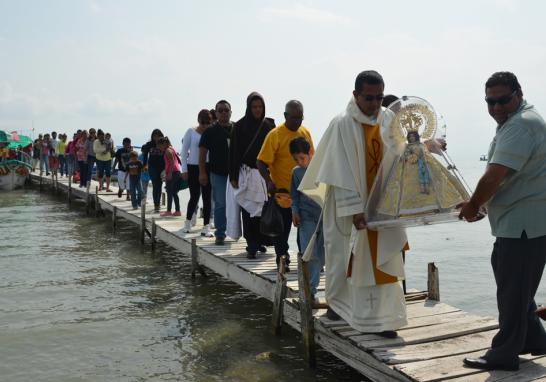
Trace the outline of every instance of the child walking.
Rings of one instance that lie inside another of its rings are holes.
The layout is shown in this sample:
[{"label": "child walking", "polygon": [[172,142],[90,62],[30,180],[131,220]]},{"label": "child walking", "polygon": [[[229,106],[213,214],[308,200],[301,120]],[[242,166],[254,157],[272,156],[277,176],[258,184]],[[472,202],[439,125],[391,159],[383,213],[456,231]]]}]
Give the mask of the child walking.
[{"label": "child walking", "polygon": [[297,241],[300,254],[304,252],[317,228],[317,237],[311,257],[308,264],[312,300],[315,301],[315,298],[320,279],[320,273],[325,263],[324,241],[323,234],[321,215],[321,208],[318,204],[302,193],[298,189],[311,159],[310,144],[303,137],[299,137],[292,140],[289,145],[289,151],[298,165],[292,170],[290,190],[292,202],[293,225],[298,228]]},{"label": "child walking", "polygon": [[129,185],[131,196],[131,203],[134,211],[141,205],[142,196],[142,192],[141,175],[143,167],[143,163],[138,159],[138,155],[134,150],[130,154],[130,161],[126,164],[125,185],[127,181],[127,177],[129,177]]}]

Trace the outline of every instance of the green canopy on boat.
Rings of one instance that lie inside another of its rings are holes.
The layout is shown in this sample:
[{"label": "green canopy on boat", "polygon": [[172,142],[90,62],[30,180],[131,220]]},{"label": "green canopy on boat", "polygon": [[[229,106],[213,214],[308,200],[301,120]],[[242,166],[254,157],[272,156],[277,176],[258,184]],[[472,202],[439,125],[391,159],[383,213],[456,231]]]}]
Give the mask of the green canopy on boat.
[{"label": "green canopy on boat", "polygon": [[18,135],[19,139],[20,140],[16,141],[10,139],[7,147],[11,149],[16,149],[17,147],[24,148],[30,145],[32,145],[32,140],[30,137],[22,135]]},{"label": "green canopy on boat", "polygon": [[0,143],[3,143],[8,141],[7,135],[4,131],[0,130]]}]

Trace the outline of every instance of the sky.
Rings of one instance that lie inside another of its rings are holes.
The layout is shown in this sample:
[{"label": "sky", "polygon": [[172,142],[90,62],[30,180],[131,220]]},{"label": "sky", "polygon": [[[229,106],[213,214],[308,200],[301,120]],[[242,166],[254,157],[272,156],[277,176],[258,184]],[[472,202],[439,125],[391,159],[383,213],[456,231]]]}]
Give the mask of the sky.
[{"label": "sky", "polygon": [[485,153],[495,131],[495,123],[488,114],[484,98],[484,83],[494,71],[509,70],[518,76],[526,99],[541,111],[546,112],[546,35],[543,18],[546,13],[546,2],[517,0],[424,1],[240,1],[47,0],[0,0],[0,129],[11,131],[35,129],[34,133],[55,131],[71,133],[78,129],[99,128],[111,132],[117,144],[127,135],[137,144],[144,143],[154,128],[159,128],[175,142],[179,142],[188,128],[195,126],[199,109],[212,108],[219,99],[227,99],[233,106],[233,121],[243,117],[247,94],[258,90],[265,98],[267,115],[282,123],[285,103],[291,99],[299,99],[305,106],[305,124],[317,143],[333,117],[343,111],[351,96],[356,75],[362,70],[375,69],[384,76],[387,94],[419,96],[429,101],[446,122],[448,149],[453,158],[476,158]]}]

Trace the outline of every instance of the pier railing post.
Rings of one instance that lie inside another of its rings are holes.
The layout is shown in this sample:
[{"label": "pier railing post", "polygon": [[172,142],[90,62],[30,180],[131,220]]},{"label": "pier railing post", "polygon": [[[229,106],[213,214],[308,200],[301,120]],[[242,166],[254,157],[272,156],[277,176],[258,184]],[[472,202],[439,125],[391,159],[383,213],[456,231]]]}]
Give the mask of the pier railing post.
[{"label": "pier railing post", "polygon": [[117,222],[117,211],[118,207],[116,206],[113,207],[112,216],[112,228],[115,233]]},{"label": "pier railing post", "polygon": [[69,206],[71,205],[72,191],[72,177],[70,174],[68,177],[68,186],[67,197],[67,201]]},{"label": "pier railing post", "polygon": [[165,196],[165,192],[162,192],[161,197],[161,205],[164,206],[166,205]]},{"label": "pier railing post", "polygon": [[95,211],[95,217],[99,217],[101,214],[101,209],[98,192],[98,186],[96,186],[95,191],[94,203]]},{"label": "pier railing post", "polygon": [[146,204],[144,199],[142,202],[141,200],[141,208],[140,227],[140,240],[143,245],[145,241],[146,225],[146,216],[145,218],[146,212]]},{"label": "pier railing post", "polygon": [[298,253],[298,275],[300,318],[301,329],[304,348],[304,356],[310,367],[316,367],[315,342],[313,307],[313,303],[310,286],[309,277],[308,264],[302,260],[302,253]]},{"label": "pier railing post", "polygon": [[90,211],[90,182],[87,182],[86,189],[86,214],[89,215]]},{"label": "pier railing post", "polygon": [[280,335],[282,330],[283,316],[283,304],[286,297],[287,289],[287,280],[285,274],[285,265],[286,257],[282,256],[280,260],[279,266],[279,270],[277,273],[277,278],[274,291],[273,305],[272,320],[272,330],[275,335]]},{"label": "pier railing post", "polygon": [[156,243],[157,225],[155,219],[155,217],[152,217],[151,234],[151,244],[152,250],[153,252],[156,248]]},{"label": "pier railing post", "polygon": [[40,163],[40,168],[39,185],[39,189],[40,193],[42,191],[43,181],[43,172],[41,162]]},{"label": "pier railing post", "polygon": [[198,248],[196,243],[196,239],[192,238],[191,241],[191,275],[192,279],[195,279],[195,275],[196,271],[200,271],[199,272],[203,277],[207,276],[204,269],[198,262]]},{"label": "pier railing post", "polygon": [[428,276],[427,285],[428,295],[428,299],[438,301],[440,301],[439,278],[439,271],[437,267],[436,267],[434,263],[428,263]]}]

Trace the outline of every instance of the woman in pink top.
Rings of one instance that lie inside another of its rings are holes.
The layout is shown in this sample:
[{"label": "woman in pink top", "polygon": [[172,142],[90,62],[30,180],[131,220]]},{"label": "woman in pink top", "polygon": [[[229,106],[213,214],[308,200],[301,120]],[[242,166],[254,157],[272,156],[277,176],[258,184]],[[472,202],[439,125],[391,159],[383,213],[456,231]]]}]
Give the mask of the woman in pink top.
[{"label": "woman in pink top", "polygon": [[87,140],[87,131],[84,130],[81,134],[80,138],[77,142],[75,146],[75,151],[76,159],[78,163],[78,166],[80,174],[80,189],[86,186],[88,180],[87,177],[88,173],[86,144]]},{"label": "woman in pink top", "polygon": [[[159,215],[163,217],[168,216],[181,216],[179,199],[178,194],[181,177],[181,171],[180,160],[175,150],[172,146],[168,138],[169,137],[161,137],[158,142],[158,146],[164,154],[165,165],[164,174],[166,184],[167,200],[167,210]],[[173,199],[175,206],[175,213],[171,212]]]}]

